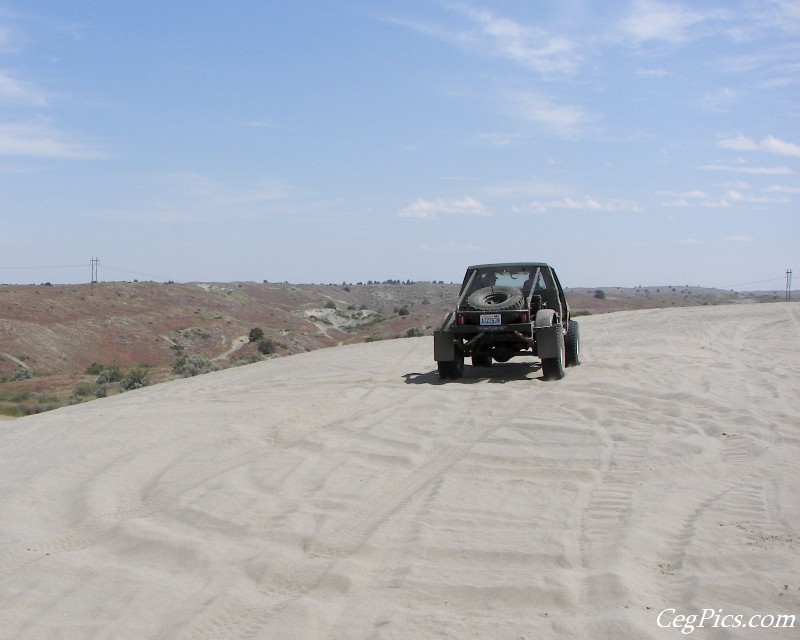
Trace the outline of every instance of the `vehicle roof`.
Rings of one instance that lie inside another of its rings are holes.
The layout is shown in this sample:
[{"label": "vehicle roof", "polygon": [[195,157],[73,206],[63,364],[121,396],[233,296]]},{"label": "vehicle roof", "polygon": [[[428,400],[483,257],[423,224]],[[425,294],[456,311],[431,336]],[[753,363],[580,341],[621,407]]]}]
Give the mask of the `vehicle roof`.
[{"label": "vehicle roof", "polygon": [[467,267],[468,270],[498,267],[543,267],[550,268],[548,264],[540,262],[517,262],[515,263],[491,263],[478,265],[474,265]]}]

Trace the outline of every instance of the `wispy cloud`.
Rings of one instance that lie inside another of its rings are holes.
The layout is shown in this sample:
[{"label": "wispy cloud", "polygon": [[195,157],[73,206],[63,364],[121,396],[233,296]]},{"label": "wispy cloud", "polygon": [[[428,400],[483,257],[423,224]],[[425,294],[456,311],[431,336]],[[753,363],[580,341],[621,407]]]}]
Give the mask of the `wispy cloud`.
[{"label": "wispy cloud", "polygon": [[707,22],[724,18],[726,14],[718,10],[704,11],[693,8],[687,8],[678,3],[667,3],[654,0],[636,0],[632,6],[631,12],[620,22],[620,29],[624,35],[638,44],[650,41],[657,41],[673,44],[683,43],[697,36],[696,28]]},{"label": "wispy cloud", "polygon": [[544,76],[569,76],[576,72],[583,62],[580,44],[567,36],[550,32],[540,26],[528,24],[497,14],[490,10],[475,7],[459,2],[444,2],[443,6],[456,15],[469,21],[463,26],[452,24],[444,25],[418,19],[398,18],[384,18],[389,22],[407,27],[468,51],[491,56],[501,57],[536,71]]},{"label": "wispy cloud", "polygon": [[564,36],[551,33],[537,26],[527,25],[509,18],[499,16],[488,10],[468,7],[464,5],[451,3],[449,6],[472,21],[479,29],[479,38],[470,38],[472,42],[482,45],[491,52],[538,71],[545,75],[574,73],[582,61],[582,57],[575,42]]},{"label": "wispy cloud", "polygon": [[723,88],[718,90],[707,92],[700,97],[700,103],[701,107],[709,111],[717,113],[723,112],[740,98],[740,92],[730,88]]},{"label": "wispy cloud", "polygon": [[604,212],[622,212],[639,213],[645,211],[643,207],[635,202],[617,199],[602,201],[590,196],[586,196],[579,200],[568,197],[549,201],[533,201],[524,206],[514,208],[514,212],[527,213],[546,213],[550,210],[557,209]]},{"label": "wispy cloud", "polygon": [[537,92],[507,92],[505,98],[509,112],[514,116],[522,120],[534,123],[541,126],[546,130],[560,137],[569,138],[575,138],[584,133],[589,125],[599,119],[578,105],[558,104],[548,97]]},{"label": "wispy cloud", "polygon": [[791,175],[795,172],[790,168],[785,166],[766,167],[735,166],[718,164],[711,164],[707,165],[700,165],[695,168],[706,171],[714,171],[740,173],[758,175]]},{"label": "wispy cloud", "polygon": [[660,206],[671,208],[703,208],[707,209],[726,208],[746,203],[755,204],[782,204],[789,203],[790,199],[785,196],[773,196],[753,195],[738,189],[729,189],[723,195],[712,196],[703,191],[692,191],[681,193],[666,191],[659,191],[656,195],[667,198],[659,202]]},{"label": "wispy cloud", "polygon": [[785,193],[800,193],[800,187],[796,187],[780,185],[772,185],[764,190],[768,192]]},{"label": "wispy cloud", "polygon": [[17,104],[34,107],[47,107],[47,101],[42,93],[29,84],[18,79],[10,72],[6,70],[0,70],[0,104],[5,103]]},{"label": "wispy cloud", "polygon": [[760,141],[757,141],[740,134],[734,138],[727,139],[719,141],[719,146],[723,148],[741,151],[756,151],[785,156],[800,157],[800,145],[778,139],[770,135]]},{"label": "wispy cloud", "polygon": [[107,157],[107,154],[83,143],[72,140],[70,135],[53,129],[43,122],[14,122],[10,123],[0,123],[0,156],[36,157],[49,158],[80,159],[93,159]]},{"label": "wispy cloud", "polygon": [[397,212],[398,217],[405,218],[428,219],[428,220],[437,219],[440,214],[467,215],[485,216],[490,214],[481,202],[471,197],[467,196],[462,198],[438,199],[432,200],[418,199],[411,204]]}]

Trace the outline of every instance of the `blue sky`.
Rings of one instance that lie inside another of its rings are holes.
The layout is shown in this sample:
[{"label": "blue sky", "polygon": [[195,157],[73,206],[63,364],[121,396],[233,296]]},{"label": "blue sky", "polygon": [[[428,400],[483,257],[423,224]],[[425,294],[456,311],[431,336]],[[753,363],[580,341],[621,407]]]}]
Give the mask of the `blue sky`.
[{"label": "blue sky", "polygon": [[549,261],[567,286],[691,285],[781,289],[784,270],[800,265],[800,6],[798,0],[619,1],[439,1],[374,2],[351,0],[273,2],[264,0],[0,1],[0,283],[86,282],[95,256],[101,280],[353,282],[390,278],[459,281],[468,264],[499,261]]}]

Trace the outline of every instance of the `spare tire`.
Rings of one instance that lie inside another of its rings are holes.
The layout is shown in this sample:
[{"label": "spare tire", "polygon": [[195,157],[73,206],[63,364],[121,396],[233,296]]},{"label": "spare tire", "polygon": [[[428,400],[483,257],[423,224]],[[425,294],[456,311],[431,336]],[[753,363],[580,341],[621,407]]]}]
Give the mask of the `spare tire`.
[{"label": "spare tire", "polygon": [[472,293],[466,300],[468,306],[472,309],[479,311],[503,311],[524,309],[525,305],[525,299],[520,290],[513,287],[497,286],[490,286],[478,290]]}]

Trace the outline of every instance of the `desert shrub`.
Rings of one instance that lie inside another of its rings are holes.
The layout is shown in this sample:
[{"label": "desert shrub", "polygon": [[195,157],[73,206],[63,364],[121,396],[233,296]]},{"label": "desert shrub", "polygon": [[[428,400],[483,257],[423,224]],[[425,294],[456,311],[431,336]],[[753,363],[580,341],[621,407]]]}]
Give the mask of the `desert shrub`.
[{"label": "desert shrub", "polygon": [[412,327],[405,332],[404,337],[420,337],[424,336],[424,332],[421,328],[417,327]]},{"label": "desert shrub", "polygon": [[594,298],[601,299],[605,299],[606,295],[604,291],[600,289],[596,289],[594,293]]},{"label": "desert shrub", "polygon": [[31,378],[31,372],[27,369],[20,369],[14,373],[11,378],[12,381],[19,381]]},{"label": "desert shrub", "polygon": [[404,316],[409,315],[410,312],[408,308],[404,306],[397,309],[396,308],[396,313],[401,316]]},{"label": "desert shrub", "polygon": [[94,362],[86,369],[85,373],[88,375],[98,376],[105,367],[101,363]]},{"label": "desert shrub", "polygon": [[108,393],[108,385],[102,384],[96,387],[94,394],[96,398],[103,398],[107,397]]},{"label": "desert shrub", "polygon": [[121,390],[126,391],[142,388],[148,385],[147,370],[146,368],[141,366],[130,370],[126,376],[121,379],[119,383]]},{"label": "desert shrub", "polygon": [[325,308],[334,309],[334,310],[337,308],[335,302],[331,301],[333,300],[329,300],[324,304]]},{"label": "desert shrub", "polygon": [[276,343],[271,339],[267,338],[263,338],[258,341],[258,350],[261,354],[266,355],[273,354],[276,350]]},{"label": "desert shrub", "polygon": [[96,383],[101,385],[106,384],[120,382],[123,377],[122,373],[118,367],[114,366],[102,369],[99,373],[96,379]]},{"label": "desert shrub", "polygon": [[249,342],[257,342],[263,338],[264,334],[262,329],[256,327],[251,329],[249,333]]},{"label": "desert shrub", "polygon": [[211,372],[220,370],[222,367],[218,364],[201,355],[184,356],[173,365],[173,372],[184,377],[190,377]]},{"label": "desert shrub", "polygon": [[73,390],[72,395],[75,396],[87,397],[88,396],[94,395],[95,389],[96,387],[94,383],[84,382],[77,385]]}]

